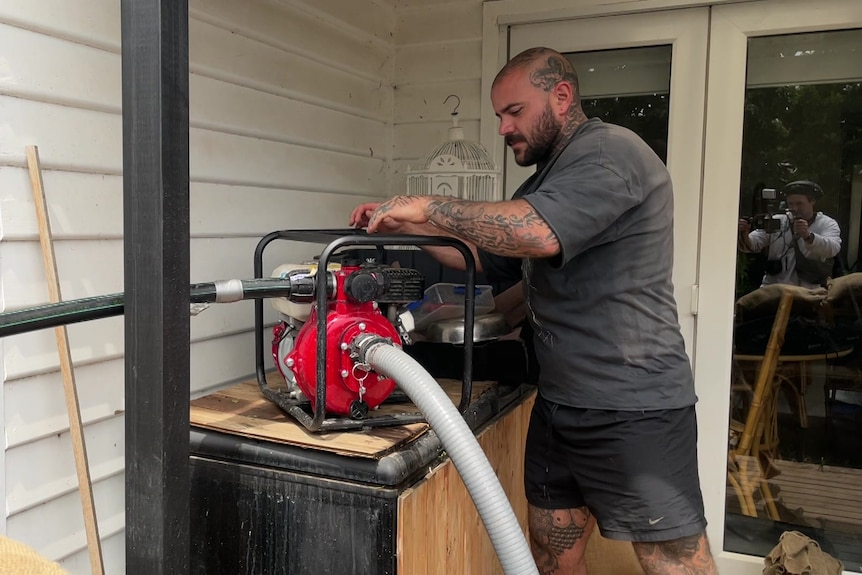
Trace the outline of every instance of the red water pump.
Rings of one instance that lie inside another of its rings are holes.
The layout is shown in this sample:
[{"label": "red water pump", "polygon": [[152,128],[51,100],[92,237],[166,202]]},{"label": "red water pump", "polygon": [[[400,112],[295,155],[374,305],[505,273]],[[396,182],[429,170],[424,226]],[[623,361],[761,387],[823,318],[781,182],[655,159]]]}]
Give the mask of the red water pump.
[{"label": "red water pump", "polygon": [[[392,268],[371,264],[341,265],[339,269],[329,270],[326,318],[326,364],[325,369],[326,411],[359,419],[365,418],[369,410],[374,409],[392,393],[396,385],[395,381],[371,370],[370,366],[360,364],[351,352],[350,343],[359,335],[368,333],[387,338],[400,347],[401,341],[407,334],[396,309],[398,305],[421,299],[423,283],[420,272],[404,268]],[[285,316],[285,320],[274,327],[273,354],[276,365],[288,384],[296,387],[311,404],[312,410],[316,409],[318,317],[319,311],[315,302],[305,306],[276,306]],[[293,303],[314,302],[314,269],[295,269],[290,272],[292,286],[296,283],[298,289],[293,289],[289,300]],[[311,278],[303,282],[302,277]]]}]

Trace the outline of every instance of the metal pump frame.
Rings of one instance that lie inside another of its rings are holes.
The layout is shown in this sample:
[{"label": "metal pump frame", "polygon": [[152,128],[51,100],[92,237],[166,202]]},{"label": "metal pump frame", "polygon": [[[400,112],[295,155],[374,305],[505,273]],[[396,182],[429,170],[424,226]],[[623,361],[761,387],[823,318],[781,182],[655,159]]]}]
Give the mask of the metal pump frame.
[{"label": "metal pump frame", "polygon": [[[463,242],[453,238],[434,236],[369,234],[355,229],[329,230],[296,229],[271,232],[259,240],[254,253],[254,278],[263,278],[263,251],[274,239],[327,244],[319,256],[318,270],[326,270],[333,255],[341,249],[350,246],[373,246],[377,248],[380,259],[384,259],[386,245],[440,246],[456,248],[465,258],[464,363],[459,411],[464,415],[469,407],[472,394],[473,334],[474,329],[476,266],[472,250]],[[316,285],[317,327],[316,404],[310,416],[298,401],[282,391],[270,387],[266,381],[263,300],[255,299],[255,352],[257,380],[262,394],[302,424],[308,431],[317,432],[406,424],[425,420],[421,414],[407,414],[387,415],[358,419],[326,417],[326,330],[328,294],[326,273],[316,273]]]}]

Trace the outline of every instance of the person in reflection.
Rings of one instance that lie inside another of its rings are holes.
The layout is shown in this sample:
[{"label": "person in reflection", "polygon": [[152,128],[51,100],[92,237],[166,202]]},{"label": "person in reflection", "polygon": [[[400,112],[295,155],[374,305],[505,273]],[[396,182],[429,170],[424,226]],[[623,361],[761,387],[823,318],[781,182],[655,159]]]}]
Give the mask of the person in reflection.
[{"label": "person in reflection", "polygon": [[[673,246],[673,193],[669,172],[653,151],[631,130],[586,117],[581,106],[577,74],[568,60],[558,52],[542,47],[527,50],[510,60],[494,79],[490,95],[504,138],[518,164],[538,168],[509,201],[475,202],[440,196],[398,196],[382,204],[368,203],[355,207],[349,223],[376,232],[446,235],[462,239],[475,251],[483,271],[493,279],[522,279],[540,370],[537,396],[526,440],[525,479],[532,550],[541,574],[567,575],[586,574],[585,547],[596,523],[605,537],[631,541],[646,574],[717,573],[707,540],[697,461],[695,395],[692,373],[680,330],[671,279]],[[453,249],[436,248],[433,255],[445,264],[464,269],[463,257]]]},{"label": "person in reflection", "polygon": [[778,230],[770,232],[764,229],[752,229],[751,222],[745,218],[739,220],[738,228],[739,236],[738,244],[740,251],[748,253],[761,252],[767,256],[766,270],[762,282],[762,286],[774,284],[790,284],[810,288],[825,287],[827,279],[831,276],[834,260],[841,248],[840,227],[835,220],[821,212],[814,211],[816,203],[823,195],[821,187],[813,181],[802,180],[788,183],[783,190],[787,208],[786,213],[772,216]]}]

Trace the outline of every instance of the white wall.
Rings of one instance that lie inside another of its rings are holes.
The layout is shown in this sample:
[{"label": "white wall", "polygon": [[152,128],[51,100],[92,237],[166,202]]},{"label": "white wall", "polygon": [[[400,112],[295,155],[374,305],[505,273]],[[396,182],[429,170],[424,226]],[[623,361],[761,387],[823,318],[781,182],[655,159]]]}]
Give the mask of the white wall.
[{"label": "white wall", "polygon": [[468,140],[478,141],[481,97],[483,4],[481,0],[398,0],[396,5],[395,50],[395,95],[393,175],[391,193],[406,193],[406,169],[448,138],[447,130],[451,125],[451,113],[455,107],[455,99],[443,104],[449,94],[458,95],[461,101],[458,118]]},{"label": "white wall", "polygon": [[[274,1],[190,0],[191,281],[252,277],[252,252],[259,237],[277,228],[342,227],[353,204],[387,192],[392,145],[394,5],[391,0],[292,0]],[[24,145],[39,145],[63,299],[123,291],[120,18],[118,0],[20,2],[0,0],[0,288],[5,311],[45,303],[47,296],[31,192],[24,162]],[[55,342],[50,330],[0,340],[3,352],[2,414],[5,433],[5,519],[0,528],[75,573],[90,573]],[[108,574],[124,572],[123,319],[115,318],[68,326]],[[191,321],[191,390],[196,394],[254,371],[251,301],[211,308]],[[267,249],[266,269],[318,253],[320,247],[280,242]]]}]

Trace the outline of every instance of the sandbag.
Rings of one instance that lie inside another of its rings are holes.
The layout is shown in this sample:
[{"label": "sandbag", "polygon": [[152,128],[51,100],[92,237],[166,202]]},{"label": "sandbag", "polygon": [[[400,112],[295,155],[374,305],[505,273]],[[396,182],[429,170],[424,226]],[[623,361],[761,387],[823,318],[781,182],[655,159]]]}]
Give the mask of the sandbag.
[{"label": "sandbag", "polygon": [[842,562],[822,551],[818,542],[797,531],[786,531],[780,536],[778,545],[765,557],[762,575],[841,575],[843,568]]},{"label": "sandbag", "polygon": [[50,561],[40,556],[34,550],[20,542],[0,536],[0,573],[19,575],[69,575],[66,571],[61,568],[59,564]]}]

